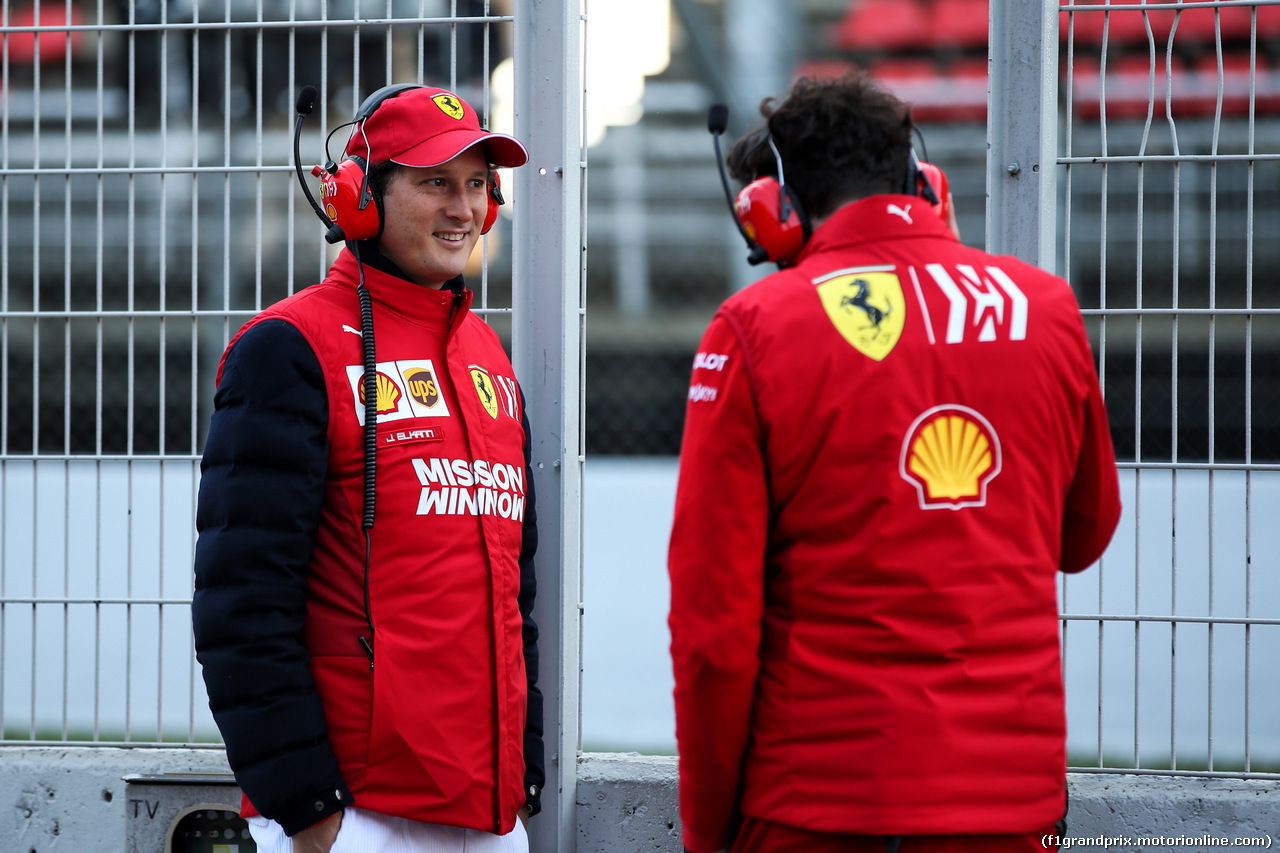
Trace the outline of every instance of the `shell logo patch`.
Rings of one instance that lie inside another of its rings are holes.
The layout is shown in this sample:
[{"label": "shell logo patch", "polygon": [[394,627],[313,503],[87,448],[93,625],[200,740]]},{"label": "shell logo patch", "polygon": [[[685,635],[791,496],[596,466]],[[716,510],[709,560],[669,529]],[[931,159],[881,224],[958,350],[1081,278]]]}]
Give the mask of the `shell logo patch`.
[{"label": "shell logo patch", "polygon": [[987,419],[971,408],[957,405],[941,405],[929,409],[916,418],[904,437],[900,460],[900,473],[903,479],[916,487],[921,509],[957,509],[985,505],[987,486],[1002,469],[1002,453],[997,433]]},{"label": "shell logo patch", "polygon": [[875,361],[881,361],[894,349],[905,327],[906,305],[901,284],[891,266],[840,270],[814,280],[819,297],[833,325],[854,348]]},{"label": "shell logo patch", "polygon": [[493,419],[497,420],[498,412],[498,402],[496,389],[489,374],[484,368],[473,365],[469,370],[480,402]]},{"label": "shell logo patch", "polygon": [[464,115],[464,108],[460,100],[454,95],[447,93],[441,93],[431,98],[443,113],[453,119],[461,121]]},{"label": "shell logo patch", "polygon": [[[379,370],[376,374],[376,409],[378,416],[397,411],[401,393],[394,380]],[[358,387],[358,399],[361,406],[365,404],[365,389],[362,382]]]}]

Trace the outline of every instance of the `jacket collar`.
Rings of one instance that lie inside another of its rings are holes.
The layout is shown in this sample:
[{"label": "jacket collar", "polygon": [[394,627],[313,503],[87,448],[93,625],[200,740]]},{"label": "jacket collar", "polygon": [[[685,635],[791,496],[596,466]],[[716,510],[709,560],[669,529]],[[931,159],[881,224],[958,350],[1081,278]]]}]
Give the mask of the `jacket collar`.
[{"label": "jacket collar", "polygon": [[[360,265],[363,265],[365,284],[376,303],[411,320],[438,323],[442,317],[449,323],[451,309],[457,307],[458,313],[452,317],[456,321],[469,309],[473,294],[466,287],[462,276],[455,277],[438,290],[421,286],[404,278],[394,264],[374,248],[371,241],[363,241],[356,247],[348,243],[330,269],[329,280],[354,288],[360,283]],[[356,262],[355,250],[360,253],[360,264]]]},{"label": "jacket collar", "polygon": [[946,223],[942,221],[927,201],[919,197],[900,194],[884,194],[867,197],[847,204],[836,211],[815,231],[795,262],[799,263],[816,254],[865,243],[925,237],[957,240]]}]

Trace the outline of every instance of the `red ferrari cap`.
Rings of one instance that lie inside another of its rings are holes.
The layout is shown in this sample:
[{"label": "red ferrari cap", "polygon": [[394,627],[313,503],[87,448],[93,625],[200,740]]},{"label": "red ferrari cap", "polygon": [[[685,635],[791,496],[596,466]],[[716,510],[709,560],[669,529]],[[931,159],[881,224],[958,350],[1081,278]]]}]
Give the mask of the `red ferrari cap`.
[{"label": "red ferrari cap", "polygon": [[510,167],[523,165],[530,158],[525,147],[512,136],[482,130],[475,110],[459,96],[446,90],[427,87],[408,88],[378,103],[370,116],[358,125],[345,150],[348,156],[360,156],[371,164],[389,160],[401,165],[413,167],[431,167],[447,162],[474,145],[482,144],[486,159],[492,165]]}]

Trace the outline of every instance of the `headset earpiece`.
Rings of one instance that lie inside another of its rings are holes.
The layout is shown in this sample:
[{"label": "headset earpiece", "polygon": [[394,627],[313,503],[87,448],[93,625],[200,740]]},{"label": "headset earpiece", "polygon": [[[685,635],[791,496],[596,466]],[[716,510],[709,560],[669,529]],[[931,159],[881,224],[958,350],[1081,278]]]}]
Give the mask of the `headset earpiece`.
[{"label": "headset earpiece", "polygon": [[755,264],[768,260],[783,266],[800,252],[811,233],[808,217],[799,200],[786,184],[782,158],[771,136],[767,141],[774,154],[778,178],[767,176],[756,179],[739,192],[734,207],[734,212],[751,246],[750,263]]},{"label": "headset earpiece", "polygon": [[750,183],[738,193],[735,204],[735,214],[745,234],[753,244],[750,260],[753,264],[768,260],[777,263],[786,262],[799,253],[807,239],[809,228],[801,206],[790,189],[771,176],[764,176]]},{"label": "headset earpiece", "polygon": [[317,165],[312,168],[312,174],[321,178],[322,190],[321,197],[325,213],[333,223],[337,236],[329,242],[344,240],[362,240],[376,237],[380,230],[380,212],[367,185],[365,160],[359,157],[350,157],[337,164],[329,163],[322,167]]},{"label": "headset earpiece", "polygon": [[951,211],[949,185],[944,172],[938,167],[930,163],[919,161],[917,165],[917,194],[929,201],[932,208],[942,221],[950,226]]},{"label": "headset earpiece", "polygon": [[[322,166],[316,165],[311,170],[313,175],[321,179],[322,188],[323,216],[327,216],[331,224],[326,240],[331,244],[346,240],[358,241],[376,237],[381,232],[381,217],[380,200],[375,198],[368,186],[367,174],[368,164],[363,157],[353,155],[345,158],[337,165],[331,161]],[[355,133],[363,133],[363,123],[369,119],[382,103],[406,91],[423,87],[418,84],[397,84],[383,87],[370,95],[362,102],[354,119],[346,124],[355,124]],[[314,108],[315,87],[310,87],[310,93],[305,88],[299,100],[299,123],[295,131],[295,160],[302,117]],[[310,194],[304,182],[303,187],[310,200]],[[303,180],[299,169],[299,181]]]},{"label": "headset earpiece", "polygon": [[922,175],[921,167],[923,163],[918,159],[914,147],[909,150],[906,179],[904,184],[903,193],[909,195],[920,196],[935,206],[941,203],[940,199],[927,176]]},{"label": "headset earpiece", "polygon": [[487,190],[487,209],[481,231],[482,235],[488,233],[496,223],[499,207],[504,204],[504,199],[501,191],[499,174],[496,169],[490,169]]}]

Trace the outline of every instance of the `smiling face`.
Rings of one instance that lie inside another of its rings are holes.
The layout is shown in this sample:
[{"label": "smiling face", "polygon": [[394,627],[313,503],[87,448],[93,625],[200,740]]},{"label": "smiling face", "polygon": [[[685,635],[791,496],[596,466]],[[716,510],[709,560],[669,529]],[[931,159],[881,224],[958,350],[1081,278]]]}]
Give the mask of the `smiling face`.
[{"label": "smiling face", "polygon": [[487,209],[487,187],[488,167],[481,147],[476,145],[441,165],[423,168],[401,167],[391,178],[383,195],[383,229],[378,241],[379,248],[411,281],[437,290],[446,282],[462,273],[478,239]]}]

